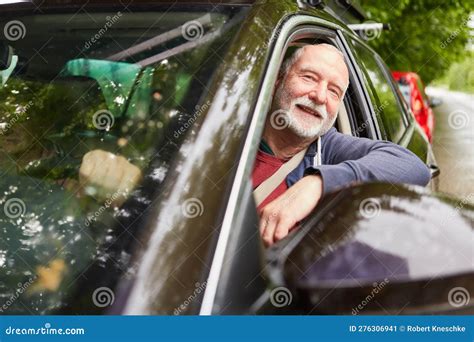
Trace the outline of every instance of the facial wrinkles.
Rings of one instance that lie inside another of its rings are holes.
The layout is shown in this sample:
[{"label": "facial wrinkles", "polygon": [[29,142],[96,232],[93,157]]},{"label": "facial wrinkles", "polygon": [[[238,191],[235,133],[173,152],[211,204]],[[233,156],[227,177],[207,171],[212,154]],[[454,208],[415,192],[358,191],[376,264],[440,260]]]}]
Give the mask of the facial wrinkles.
[{"label": "facial wrinkles", "polygon": [[[331,127],[334,124],[336,117],[330,118],[325,105],[319,105],[310,100],[306,95],[292,99],[290,92],[284,85],[283,81],[279,86],[275,94],[274,104],[276,108],[273,108],[273,110],[283,109],[287,112],[289,117],[288,128],[300,137],[307,138],[316,138],[326,133]],[[308,114],[305,118],[295,113],[296,107],[298,105],[303,105],[318,113],[322,118],[318,119]]]}]

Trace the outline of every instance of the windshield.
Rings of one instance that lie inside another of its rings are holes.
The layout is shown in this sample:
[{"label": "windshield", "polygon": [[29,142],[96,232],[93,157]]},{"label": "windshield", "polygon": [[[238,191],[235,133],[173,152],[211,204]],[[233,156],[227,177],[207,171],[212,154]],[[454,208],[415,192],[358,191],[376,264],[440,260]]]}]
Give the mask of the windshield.
[{"label": "windshield", "polygon": [[[114,273],[109,267],[115,267],[118,273],[126,273],[128,256],[123,249],[112,266],[101,262],[110,251],[106,247],[119,242],[124,246],[134,239],[130,231],[135,230],[154,196],[185,136],[198,128],[199,117],[208,109],[201,102],[214,72],[238,27],[235,8],[215,6],[212,11],[196,12],[129,12],[81,12],[15,16],[11,13],[0,19],[4,35],[0,37],[0,202],[2,206],[0,213],[0,314],[39,314],[55,312],[70,305],[70,297],[76,293],[85,271],[98,262],[101,273]],[[88,299],[85,310],[100,311],[103,306]]]}]

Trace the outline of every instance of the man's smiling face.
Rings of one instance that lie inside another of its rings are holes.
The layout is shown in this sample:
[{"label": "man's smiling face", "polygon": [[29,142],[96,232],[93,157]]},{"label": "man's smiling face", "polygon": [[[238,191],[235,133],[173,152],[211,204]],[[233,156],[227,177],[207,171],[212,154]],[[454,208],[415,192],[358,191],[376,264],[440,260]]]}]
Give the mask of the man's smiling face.
[{"label": "man's smiling face", "polygon": [[325,45],[307,45],[299,53],[297,58],[278,82],[272,107],[272,111],[283,110],[289,114],[289,123],[288,128],[295,134],[304,138],[316,138],[326,133],[334,123],[340,105],[349,82],[347,67],[341,54],[336,48]]}]

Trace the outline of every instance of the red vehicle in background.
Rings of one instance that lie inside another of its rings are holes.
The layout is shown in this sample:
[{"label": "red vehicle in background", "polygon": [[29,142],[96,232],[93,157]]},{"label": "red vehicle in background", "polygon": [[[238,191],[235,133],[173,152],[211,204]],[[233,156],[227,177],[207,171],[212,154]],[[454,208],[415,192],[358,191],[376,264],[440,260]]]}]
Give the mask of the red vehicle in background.
[{"label": "red vehicle in background", "polygon": [[414,72],[410,72],[392,71],[392,75],[397,82],[403,96],[410,107],[417,121],[425,132],[430,142],[432,142],[432,138],[434,127],[434,114],[431,107],[437,104],[435,102],[431,103],[425,92],[425,87],[418,74]]}]

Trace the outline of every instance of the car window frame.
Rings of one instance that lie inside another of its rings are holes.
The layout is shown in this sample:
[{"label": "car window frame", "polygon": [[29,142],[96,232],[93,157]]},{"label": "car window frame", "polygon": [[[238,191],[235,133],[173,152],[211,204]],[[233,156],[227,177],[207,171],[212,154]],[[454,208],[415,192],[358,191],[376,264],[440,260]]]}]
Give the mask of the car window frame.
[{"label": "car window frame", "polygon": [[[267,114],[270,107],[274,87],[282,64],[289,45],[296,40],[306,38],[330,38],[343,53],[348,63],[350,73],[354,78],[354,89],[369,123],[371,138],[376,140],[380,137],[371,102],[367,101],[368,97],[357,70],[357,65],[340,32],[343,28],[339,25],[321,18],[304,14],[297,14],[283,20],[281,25],[274,28],[273,34],[278,36],[270,47],[269,59],[266,65],[263,79],[260,88],[255,90],[258,94],[255,106],[250,116],[250,123],[244,139],[244,146],[239,161],[232,186],[216,248],[208,278],[206,288],[200,308],[200,315],[210,315],[220,311],[221,307],[218,302],[217,293],[222,281],[222,267],[231,252],[228,248],[231,232],[235,235],[237,230],[242,228],[238,226],[239,220],[239,213],[246,212],[242,203],[248,204],[248,187],[252,172],[254,163]],[[263,263],[261,252],[259,261],[255,259],[255,263]],[[263,247],[259,234],[257,234],[262,249]],[[354,121],[352,117],[351,122],[352,130]],[[349,116],[353,115],[348,111]]]},{"label": "car window frame", "polygon": [[396,83],[387,66],[380,56],[375,52],[375,58],[387,81],[389,83],[396,98],[404,121],[405,127],[405,133],[408,129],[410,123],[407,112],[408,108],[404,100]]},{"label": "car window frame", "polygon": [[[377,67],[388,84],[395,98],[396,104],[402,118],[403,127],[397,141],[394,141],[393,139],[386,130],[384,126],[379,128],[383,139],[391,141],[398,144],[405,146],[413,130],[413,122],[411,119],[410,111],[403,97],[388,68],[383,60],[378,53],[377,53],[361,39],[353,34],[346,36],[360,46],[359,48],[365,49],[372,54],[375,65]],[[372,102],[372,98],[368,98],[368,102]],[[364,79],[361,79],[363,84],[365,85]],[[373,114],[375,118],[376,116],[375,110]],[[353,47],[357,49],[357,46]],[[378,97],[378,94],[374,94]]]},{"label": "car window frame", "polygon": [[374,104],[372,101],[366,86],[362,72],[358,62],[352,51],[352,49],[347,40],[349,38],[358,42],[371,50],[358,36],[346,30],[338,30],[338,34],[347,54],[348,60],[351,64],[352,69],[349,70],[350,74],[352,72],[357,81],[355,85],[359,91],[360,96],[363,100],[364,108],[363,112],[366,116],[366,121],[363,121],[369,123],[368,127],[369,138],[376,140],[380,140],[384,139],[384,134],[376,118],[376,113]]}]

